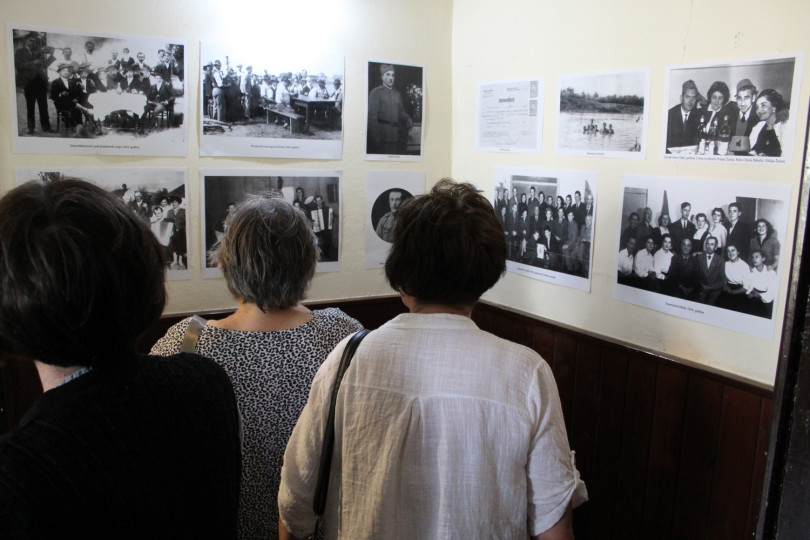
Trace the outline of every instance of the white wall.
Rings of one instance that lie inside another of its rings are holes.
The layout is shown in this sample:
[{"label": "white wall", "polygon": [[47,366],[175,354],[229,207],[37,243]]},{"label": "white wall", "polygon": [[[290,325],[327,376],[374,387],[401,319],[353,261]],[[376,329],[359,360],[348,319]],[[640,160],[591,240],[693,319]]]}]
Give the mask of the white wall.
[{"label": "white wall", "polygon": [[[10,98],[6,91],[0,92],[0,192],[14,186],[14,167],[76,167],[188,167],[192,245],[200,246],[200,168],[288,169],[323,169],[343,171],[341,273],[316,274],[308,299],[314,301],[394,294],[386,284],[381,270],[363,270],[366,170],[426,170],[428,179],[438,179],[450,173],[450,52],[451,0],[376,1],[372,0],[308,0],[287,2],[239,0],[220,1],[200,0],[2,0],[0,15],[3,37],[0,47],[2,72],[13,78],[13,67],[8,65],[8,22],[103,33],[127,34],[185,39],[188,47],[185,53],[187,68],[189,149],[187,158],[123,157],[13,154],[10,133]],[[337,161],[199,157],[199,81],[201,40],[228,43],[258,43],[267,47],[345,55],[345,95],[343,160]],[[366,61],[370,58],[424,66],[426,75],[425,137],[422,163],[385,163],[364,161]],[[191,281],[169,282],[167,314],[227,308],[235,305],[222,280],[200,280],[201,260],[191,260]]]},{"label": "white wall", "polygon": [[[805,0],[718,2],[710,0],[674,0],[664,3],[637,0],[556,2],[529,0],[352,0],[285,2],[159,0],[3,0],[0,23],[12,22],[93,31],[182,38],[188,42],[188,88],[198,88],[199,40],[233,42],[255,35],[270,47],[285,41],[294,47],[318,46],[346,57],[346,104],[342,161],[199,158],[198,115],[190,116],[188,158],[141,158],[12,154],[9,129],[0,130],[0,191],[13,186],[14,166],[188,166],[194,245],[199,245],[199,169],[203,167],[333,169],[344,171],[342,272],[316,275],[309,299],[315,301],[391,294],[379,270],[363,270],[365,195],[365,171],[370,169],[427,170],[428,184],[449,173],[457,179],[471,181],[490,193],[494,166],[598,170],[599,186],[592,291],[588,294],[508,274],[485,298],[492,302],[768,384],[773,384],[781,323],[770,341],[676,318],[611,299],[620,177],[625,173],[791,184],[794,188],[791,214],[795,212],[808,100],[808,59],[804,59],[793,163],[788,166],[748,166],[665,162],[658,157],[662,124],[656,112],[664,109],[665,67],[669,65],[781,53],[806,52],[810,43],[804,24],[810,15],[810,4]],[[557,74],[652,67],[651,112],[647,159],[640,160],[554,156],[554,111]],[[371,57],[426,66],[426,128],[423,163],[363,162],[365,60]],[[545,77],[544,140],[540,155],[508,155],[474,152],[475,89],[478,82],[536,76]],[[222,280],[200,280],[200,261],[193,261],[191,281],[169,283],[169,313],[227,308],[234,305]],[[0,126],[10,126],[10,96],[0,91]],[[5,35],[0,50],[6,73],[13,73],[8,66]],[[188,110],[198,110],[198,92],[192,92]],[[788,265],[783,263],[779,278],[786,283]],[[788,246],[792,244],[793,219],[790,215]]]},{"label": "white wall", "polygon": [[[505,166],[598,171],[598,201],[591,294],[584,293],[510,274],[484,297],[488,301],[767,384],[773,384],[781,330],[781,318],[773,337],[769,340],[684,320],[612,299],[621,174],[635,174],[788,184],[794,186],[787,246],[792,245],[809,91],[807,57],[801,73],[803,84],[796,102],[799,110],[792,165],[760,166],[666,162],[659,157],[665,94],[666,66],[783,53],[807,52],[810,41],[805,27],[810,13],[810,2],[794,0],[719,2],[711,0],[673,0],[668,2],[620,1],[616,2],[582,1],[561,2],[508,0],[455,0],[453,4],[453,149],[452,170],[455,178],[474,182],[491,194],[493,166]],[[648,152],[645,160],[630,160],[554,155],[557,75],[652,67]],[[542,153],[535,155],[485,153],[474,151],[475,96],[477,83],[540,76],[546,78]],[[787,283],[789,264],[780,267],[780,282]],[[778,305],[785,306],[784,290]]]}]

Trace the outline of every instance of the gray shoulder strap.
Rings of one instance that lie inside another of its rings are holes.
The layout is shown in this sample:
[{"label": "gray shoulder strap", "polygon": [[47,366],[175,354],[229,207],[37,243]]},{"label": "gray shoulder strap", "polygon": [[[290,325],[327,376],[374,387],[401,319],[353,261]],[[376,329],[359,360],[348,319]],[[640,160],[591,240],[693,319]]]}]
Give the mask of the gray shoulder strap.
[{"label": "gray shoulder strap", "polygon": [[207,320],[195,314],[191,319],[184,335],[182,343],[180,348],[180,352],[195,353],[197,343],[202,330],[206,324]]}]

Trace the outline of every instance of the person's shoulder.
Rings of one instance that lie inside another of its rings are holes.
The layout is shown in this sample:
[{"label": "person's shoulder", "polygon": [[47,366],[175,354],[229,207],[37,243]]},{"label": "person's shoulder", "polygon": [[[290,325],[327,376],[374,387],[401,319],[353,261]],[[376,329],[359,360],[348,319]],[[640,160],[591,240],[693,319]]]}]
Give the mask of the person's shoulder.
[{"label": "person's shoulder", "polygon": [[228,375],[222,367],[213,360],[195,353],[178,353],[167,356],[145,355],[140,357],[140,369],[144,372],[162,373],[168,378],[186,381],[186,385],[210,386],[211,385],[220,386],[225,382],[229,381]]},{"label": "person's shoulder", "polygon": [[167,331],[165,335],[158,340],[151,348],[150,353],[152,355],[166,356],[178,353],[185,333],[191,321],[191,317],[188,317],[171,326]]},{"label": "person's shoulder", "polygon": [[354,332],[363,329],[363,325],[361,323],[338,308],[326,308],[313,311],[314,317],[329,324],[337,324],[350,329]]}]

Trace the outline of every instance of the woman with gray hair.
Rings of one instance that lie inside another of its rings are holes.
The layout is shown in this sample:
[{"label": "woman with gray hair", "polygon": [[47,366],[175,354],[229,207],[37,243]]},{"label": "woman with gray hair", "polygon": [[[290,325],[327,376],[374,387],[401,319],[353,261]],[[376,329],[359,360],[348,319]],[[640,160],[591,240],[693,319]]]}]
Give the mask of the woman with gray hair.
[{"label": "woman with gray hair", "polygon": [[[226,370],[233,384],[243,422],[242,474],[239,525],[239,538],[276,538],[278,523],[277,497],[283,453],[292,430],[306,402],[313,377],[332,349],[345,337],[363,328],[359,322],[335,308],[311,311],[301,304],[315,271],[318,253],[315,236],[305,214],[280,197],[254,196],[237,206],[227,219],[223,239],[213,248],[212,259],[222,270],[229,290],[239,303],[235,312],[222,320],[210,320],[201,330],[195,349],[198,354],[213,359]],[[187,318],[173,326],[153,347],[151,354],[170,355],[179,351],[191,319]]]}]

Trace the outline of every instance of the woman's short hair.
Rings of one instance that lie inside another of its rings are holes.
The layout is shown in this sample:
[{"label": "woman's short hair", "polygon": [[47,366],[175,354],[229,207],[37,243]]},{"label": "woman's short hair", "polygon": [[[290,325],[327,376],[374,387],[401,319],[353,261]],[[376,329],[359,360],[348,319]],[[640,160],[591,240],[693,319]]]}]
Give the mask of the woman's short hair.
[{"label": "woman's short hair", "polygon": [[756,234],[756,230],[757,226],[761,223],[764,223],[766,226],[766,237],[771,235],[773,231],[773,228],[771,224],[767,219],[763,218],[760,218],[755,221],[754,226],[754,230]]},{"label": "woman's short hair", "polygon": [[255,304],[263,311],[270,309],[286,309],[295,306],[303,299],[315,272],[318,256],[318,250],[316,237],[304,213],[282,198],[268,194],[258,194],[250,197],[238,205],[226,220],[224,236],[212,251],[211,260],[221,268],[230,292],[241,301]]},{"label": "woman's short hair", "polygon": [[3,352],[17,354],[49,364],[63,366],[96,366],[118,362],[133,354],[137,336],[157,321],[165,305],[164,271],[160,245],[151,231],[122,201],[98,186],[76,179],[31,181],[14,189],[0,199],[0,348]]},{"label": "woman's short hair", "polygon": [[506,271],[507,246],[503,231],[488,200],[472,184],[455,182],[446,177],[435,185],[430,193],[412,198],[402,205],[393,235],[393,241],[385,265],[386,278],[391,287],[416,299],[418,303],[458,307],[468,307],[474,305],[483,293],[492,287]]},{"label": "woman's short hair", "polygon": [[715,92],[720,92],[723,97],[723,103],[724,105],[729,102],[730,96],[730,91],[728,86],[724,82],[720,81],[716,81],[710,86],[706,97],[710,100],[712,96]]}]

